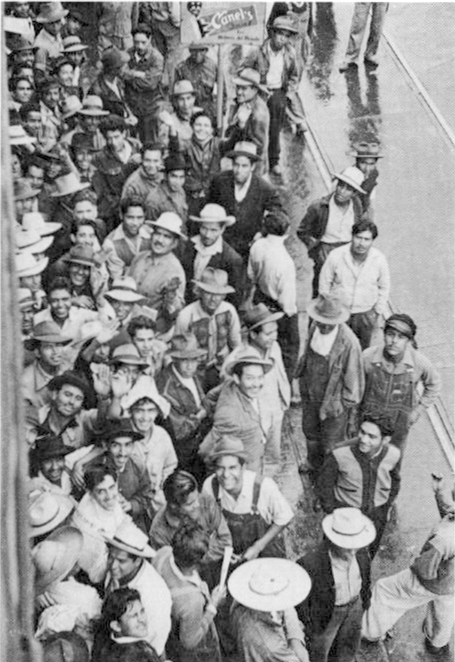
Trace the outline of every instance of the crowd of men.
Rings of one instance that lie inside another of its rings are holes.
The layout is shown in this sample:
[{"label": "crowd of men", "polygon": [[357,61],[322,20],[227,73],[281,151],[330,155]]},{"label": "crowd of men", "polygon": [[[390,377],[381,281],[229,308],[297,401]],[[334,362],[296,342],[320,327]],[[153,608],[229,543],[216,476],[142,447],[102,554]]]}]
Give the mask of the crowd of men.
[{"label": "crowd of men", "polygon": [[[202,2],[93,3],[96,26],[87,26],[86,3],[5,2],[8,58],[9,134],[15,215],[16,267],[24,363],[22,383],[30,474],[29,517],[35,579],[36,633],[48,660],[215,662],[223,660],[303,662],[354,661],[362,636],[374,647],[408,608],[429,603],[424,629],[426,648],[435,657],[446,653],[451,635],[453,602],[454,505],[438,475],[433,482],[442,518],[410,568],[370,586],[371,567],[400,488],[400,474],[411,427],[438,396],[441,378],[427,357],[416,349],[416,324],[407,313],[388,314],[390,276],[386,256],[374,245],[379,232],[374,216],[380,144],[356,144],[352,163],[335,175],[332,191],[302,211],[296,241],[314,262],[313,297],[308,307],[309,329],[298,328],[296,268],[285,244],[292,228],[284,200],[279,138],[286,129],[303,145],[306,123],[298,93],[311,33],[311,3],[275,3],[268,19],[266,41],[248,52],[231,80],[236,96],[225,103],[226,130],[217,130],[217,63],[204,39],[182,46],[180,35],[181,12],[185,7],[203,33]],[[316,508],[323,511],[320,544],[295,562],[287,560],[283,534],[295,514],[273,478],[280,472],[283,419],[292,402],[301,408],[307,460],[298,470],[309,479]],[[228,591],[221,577],[224,557],[229,560]],[[29,27],[17,34],[14,19]]]}]

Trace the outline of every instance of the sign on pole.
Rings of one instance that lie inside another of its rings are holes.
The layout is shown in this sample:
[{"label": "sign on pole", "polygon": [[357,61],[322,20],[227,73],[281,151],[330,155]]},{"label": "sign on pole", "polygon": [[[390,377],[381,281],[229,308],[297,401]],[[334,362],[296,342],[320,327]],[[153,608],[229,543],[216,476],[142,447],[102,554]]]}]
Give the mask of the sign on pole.
[{"label": "sign on pole", "polygon": [[266,2],[250,2],[202,2],[182,3],[181,42],[187,44],[194,42],[208,43],[206,45],[238,44],[261,45],[265,39],[266,33],[265,25],[266,21]]}]

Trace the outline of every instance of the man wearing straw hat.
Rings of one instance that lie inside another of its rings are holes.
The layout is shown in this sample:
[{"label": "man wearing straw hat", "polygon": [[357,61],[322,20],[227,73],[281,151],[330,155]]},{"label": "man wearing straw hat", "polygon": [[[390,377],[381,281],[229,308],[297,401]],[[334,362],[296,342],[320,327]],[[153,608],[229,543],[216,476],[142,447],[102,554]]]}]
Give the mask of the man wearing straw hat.
[{"label": "man wearing straw hat", "polygon": [[331,296],[324,297],[320,296],[310,302],[308,313],[312,321],[309,331],[307,344],[295,375],[299,380],[302,402],[302,426],[307,445],[307,465],[303,468],[315,477],[322,465],[326,454],[345,441],[348,431],[348,423],[352,424],[355,417],[357,407],[362,399],[365,381],[359,341],[346,323],[349,318],[349,309],[335,297]]},{"label": "man wearing straw hat", "polygon": [[298,228],[297,235],[306,246],[308,250],[308,256],[314,260],[313,293],[315,297],[318,293],[319,274],[327,257],[332,250],[338,247],[350,243],[353,225],[362,219],[363,209],[357,193],[364,195],[365,191],[362,187],[365,178],[363,172],[352,165],[342,172],[334,175],[337,183],[334,191],[328,195],[312,203],[309,207]]},{"label": "man wearing straw hat", "polygon": [[241,657],[244,662],[309,662],[304,632],[296,612],[295,606],[303,601],[310,591],[311,583],[306,571],[295,563],[285,559],[256,559],[241,565],[232,573],[228,581],[228,589],[235,601],[231,613],[231,624]]},{"label": "man wearing straw hat", "polygon": [[40,11],[36,18],[36,22],[42,26],[42,28],[36,37],[34,42],[35,54],[35,65],[37,81],[45,76],[46,72],[51,68],[52,62],[59,58],[63,51],[63,43],[61,33],[64,23],[64,18],[69,14],[68,10],[63,9],[61,2],[46,2],[41,5]]},{"label": "man wearing straw hat", "polygon": [[338,508],[324,518],[322,525],[325,540],[317,547],[296,562],[307,571],[311,580],[311,589],[307,597],[297,608],[298,616],[304,624],[311,660],[315,662],[355,662],[360,642],[361,628],[363,611],[369,607],[371,594],[370,587],[370,563],[369,555],[365,550],[374,540],[376,533],[373,523],[356,508]]}]

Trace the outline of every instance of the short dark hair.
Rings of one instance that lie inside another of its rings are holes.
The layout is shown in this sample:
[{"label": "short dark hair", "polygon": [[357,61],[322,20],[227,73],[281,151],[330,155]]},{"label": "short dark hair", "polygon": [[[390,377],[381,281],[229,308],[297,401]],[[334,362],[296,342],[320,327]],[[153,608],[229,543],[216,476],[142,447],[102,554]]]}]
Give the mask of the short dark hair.
[{"label": "short dark hair", "polygon": [[183,567],[190,567],[200,562],[207,552],[209,547],[209,533],[202,525],[188,517],[184,517],[173,537],[172,546],[174,559],[178,566]]},{"label": "short dark hair", "polygon": [[201,110],[193,114],[190,120],[190,125],[193,126],[196,120],[201,117],[205,117],[209,119],[213,129],[214,127],[214,120],[212,114],[204,110]]},{"label": "short dark hair", "polygon": [[129,604],[136,601],[141,601],[140,593],[135,589],[124,587],[115,590],[111,593],[109,593],[103,605],[101,618],[108,628],[112,620],[113,621],[119,621],[126,612]]},{"label": "short dark hair", "polygon": [[263,226],[264,232],[268,235],[284,236],[288,230],[290,225],[290,221],[286,214],[282,212],[277,211],[273,211],[265,214],[263,221]]},{"label": "short dark hair", "polygon": [[23,122],[27,120],[27,117],[30,112],[35,112],[40,114],[41,113],[39,104],[35,101],[31,101],[22,105],[19,111],[19,113],[20,117]]},{"label": "short dark hair", "polygon": [[[233,370],[233,374],[237,375],[240,378],[242,375],[244,368],[248,366],[249,365],[260,365],[260,364],[253,363],[247,362],[241,362],[234,366]],[[261,366],[264,372],[264,368],[262,365]]]},{"label": "short dark hair", "polygon": [[146,151],[159,151],[162,156],[164,152],[164,148],[162,144],[150,141],[143,144],[140,152],[142,157],[144,155]]},{"label": "short dark hair", "polygon": [[73,69],[74,71],[75,66],[73,62],[67,58],[65,56],[65,58],[58,60],[54,65],[53,72],[59,72],[62,67],[69,64]]},{"label": "short dark hair", "polygon": [[133,36],[139,33],[144,34],[149,38],[151,37],[151,30],[147,24],[143,23],[139,23],[132,31],[132,36]]},{"label": "short dark hair", "polygon": [[164,495],[168,504],[179,506],[183,504],[187,499],[188,495],[198,490],[198,485],[195,477],[191,474],[189,472],[177,469],[164,481],[163,488]]},{"label": "short dark hair", "polygon": [[14,91],[16,88],[18,83],[22,81],[26,81],[31,87],[33,89],[34,89],[34,85],[33,83],[27,76],[23,75],[16,75],[11,77],[10,81],[8,83],[8,87],[9,91]]},{"label": "short dark hair", "polygon": [[390,436],[394,433],[394,428],[391,419],[385,415],[374,412],[365,412],[362,417],[361,423],[368,422],[376,425],[379,429],[382,437],[386,436]]},{"label": "short dark hair", "polygon": [[117,475],[116,471],[112,468],[105,465],[98,464],[87,467],[84,472],[84,480],[87,491],[91,491],[104,480],[106,476],[111,476],[117,482]]},{"label": "short dark hair", "polygon": [[131,195],[120,200],[120,211],[122,215],[131,207],[141,207],[145,214],[145,205],[142,199],[138,196]]},{"label": "short dark hair", "polygon": [[76,234],[81,226],[89,226],[93,228],[96,236],[99,240],[98,231],[98,226],[96,222],[96,221],[89,219],[84,219],[80,220],[73,220],[71,228],[71,234]]},{"label": "short dark hair", "polygon": [[109,131],[113,132],[115,131],[126,132],[126,125],[125,120],[121,117],[115,114],[111,114],[103,119],[100,124],[100,130],[105,137]]},{"label": "short dark hair", "polygon": [[376,224],[372,221],[365,218],[358,221],[353,225],[352,230],[352,235],[354,236],[367,231],[371,232],[373,240],[377,238],[378,234],[378,229]]},{"label": "short dark hair", "polygon": [[67,277],[61,276],[56,276],[50,283],[47,289],[48,296],[50,296],[53,291],[58,290],[67,290],[70,294],[72,289],[70,281]]},{"label": "short dark hair", "polygon": [[127,331],[131,338],[135,338],[134,337],[138,329],[146,329],[150,330],[155,331],[156,327],[155,322],[151,318],[144,315],[139,315],[133,318],[129,323],[127,327]]},{"label": "short dark hair", "polygon": [[45,94],[48,90],[54,87],[61,87],[61,84],[59,80],[53,77],[48,77],[41,82],[40,81],[39,88],[39,92],[41,96]]},{"label": "short dark hair", "polygon": [[76,204],[82,201],[90,201],[93,205],[97,206],[98,201],[98,197],[95,191],[91,188],[87,188],[82,190],[75,193],[72,202],[73,210]]}]

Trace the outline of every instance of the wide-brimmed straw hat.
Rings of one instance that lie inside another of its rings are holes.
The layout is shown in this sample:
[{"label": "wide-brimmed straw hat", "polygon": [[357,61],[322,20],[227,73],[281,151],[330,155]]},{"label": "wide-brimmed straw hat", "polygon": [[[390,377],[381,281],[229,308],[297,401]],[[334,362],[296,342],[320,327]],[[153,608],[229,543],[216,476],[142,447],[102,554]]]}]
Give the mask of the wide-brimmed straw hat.
[{"label": "wide-brimmed straw hat", "polygon": [[44,216],[39,212],[26,212],[22,218],[22,228],[25,230],[35,230],[39,233],[41,237],[47,236],[55,233],[62,227],[62,223],[52,222],[46,222]]},{"label": "wide-brimmed straw hat", "polygon": [[60,2],[53,1],[51,2],[41,3],[40,13],[36,17],[36,22],[43,24],[52,23],[67,16],[70,10],[65,10]]},{"label": "wide-brimmed straw hat", "polygon": [[36,143],[36,137],[30,136],[25,130],[21,124],[11,124],[8,128],[8,134],[9,142],[11,146],[18,145],[28,145]]},{"label": "wide-brimmed straw hat", "polygon": [[225,370],[228,375],[232,375],[236,367],[240,365],[259,365],[263,367],[265,375],[273,368],[273,362],[262,358],[257,354],[254,354],[252,348],[245,347],[240,350],[232,361],[225,366]]},{"label": "wide-brimmed straw hat", "polygon": [[193,279],[193,283],[202,290],[214,294],[225,295],[236,292],[234,288],[228,284],[228,276],[227,272],[221,269],[217,269],[210,267],[205,269],[201,275],[200,280]]},{"label": "wide-brimmed straw hat", "polygon": [[135,303],[140,301],[145,298],[137,290],[137,286],[135,281],[132,277],[128,277],[114,279],[111,289],[106,292],[104,296],[115,300],[130,303]]},{"label": "wide-brimmed straw hat", "polygon": [[158,217],[156,221],[150,221],[149,224],[150,226],[157,227],[161,228],[186,240],[188,238],[183,234],[182,229],[183,224],[182,220],[177,213],[169,211],[170,212],[164,212]]},{"label": "wide-brimmed straw hat", "polygon": [[76,505],[75,500],[68,496],[63,495],[50,492],[41,492],[35,497],[30,499],[28,507],[29,522],[30,524],[29,536],[34,538],[45,534],[53,530],[67,518],[74,509]]},{"label": "wide-brimmed straw hat", "polygon": [[336,325],[347,321],[350,316],[350,309],[338,298],[331,295],[320,295],[312,300],[308,306],[307,313],[314,320],[327,325]]},{"label": "wide-brimmed straw hat", "polygon": [[125,520],[118,527],[113,537],[107,540],[108,544],[116,548],[138,557],[145,558],[152,558],[156,555],[156,551],[148,544],[148,537],[132,522]]},{"label": "wide-brimmed straw hat", "polygon": [[22,252],[17,254],[15,258],[17,276],[21,278],[38,275],[44,271],[48,265],[49,259],[47,257],[37,261],[31,253]]},{"label": "wide-brimmed straw hat", "polygon": [[245,461],[248,457],[242,441],[238,438],[228,435],[224,435],[218,439],[211,453],[209,454],[208,459],[212,462],[220,457],[229,456],[233,456]]},{"label": "wide-brimmed straw hat", "polygon": [[182,94],[186,94],[190,93],[194,95],[196,94],[195,90],[191,81],[187,80],[180,80],[175,82],[172,92],[172,97],[178,96]]},{"label": "wide-brimmed straw hat", "polygon": [[123,363],[129,365],[135,365],[142,369],[148,368],[148,364],[141,358],[139,353],[137,349],[134,344],[130,343],[126,343],[116,347],[112,354],[111,360],[111,364]]},{"label": "wide-brimmed straw hat", "polygon": [[352,188],[360,193],[365,194],[366,192],[361,186],[364,181],[365,177],[361,170],[354,166],[351,166],[339,173],[334,174],[334,178],[343,182],[347,184]]},{"label": "wide-brimmed straw hat", "polygon": [[53,533],[47,538],[34,547],[32,551],[32,557],[36,570],[35,586],[36,594],[39,595],[54,584],[64,579],[74,567],[79,559],[83,544],[83,534],[77,528],[70,526],[66,526],[59,529]]},{"label": "wide-brimmed straw hat", "polygon": [[349,153],[357,158],[374,158],[376,159],[383,158],[383,156],[380,152],[380,147],[379,143],[375,142],[361,142],[354,145],[354,150],[356,151]]},{"label": "wide-brimmed straw hat", "polygon": [[66,345],[72,342],[71,338],[63,334],[60,327],[54,321],[48,320],[50,321],[44,321],[39,323],[34,326],[31,338],[26,340],[24,344],[25,344],[26,349],[31,350],[35,349],[40,342],[45,342]]},{"label": "wide-brimmed straw hat", "polygon": [[370,545],[376,537],[376,530],[372,521],[367,517],[357,508],[345,507],[347,508],[338,508],[324,518],[322,522],[322,526],[324,533],[329,540],[339,547],[347,549],[359,549]]},{"label": "wide-brimmed straw hat", "polygon": [[268,92],[267,87],[261,84],[260,79],[260,73],[258,70],[251,68],[247,67],[242,69],[237,73],[237,77],[233,81],[234,85],[241,86],[253,86],[267,94]]},{"label": "wide-brimmed straw hat", "polygon": [[95,253],[92,247],[87,245],[77,244],[71,248],[68,254],[64,260],[70,264],[79,264],[85,266],[92,267],[96,265]]},{"label": "wide-brimmed straw hat", "polygon": [[88,46],[82,43],[81,39],[76,35],[69,35],[63,39],[62,44],[63,42],[63,53],[71,53],[84,51],[88,49]]},{"label": "wide-brimmed straw hat", "polygon": [[153,378],[147,375],[142,375],[137,381],[125,397],[122,402],[124,409],[129,410],[140,400],[146,398],[151,400],[159,409],[164,419],[169,415],[170,409],[170,403],[166,398],[159,394],[155,381]]},{"label": "wide-brimmed straw hat", "polygon": [[272,29],[275,30],[285,30],[291,33],[298,34],[298,28],[296,25],[295,20],[294,22],[290,16],[282,15],[275,18],[273,22]]},{"label": "wide-brimmed straw hat", "polygon": [[276,321],[280,319],[284,316],[284,312],[271,312],[264,303],[260,303],[246,310],[243,317],[243,320],[249,331],[253,330],[258,327],[268,323]]},{"label": "wide-brimmed straw hat", "polygon": [[25,178],[20,178],[15,180],[13,186],[13,195],[15,201],[30,199],[38,196],[38,191],[33,188],[29,180]]},{"label": "wide-brimmed straw hat", "polygon": [[202,208],[198,216],[191,215],[189,216],[190,220],[201,223],[208,222],[225,223],[228,228],[236,222],[236,218],[231,215],[227,215],[225,209],[220,205],[213,203],[209,203]]},{"label": "wide-brimmed straw hat", "polygon": [[88,116],[101,117],[109,115],[109,112],[103,109],[103,102],[100,96],[94,95],[87,95],[87,97],[83,100],[82,107],[78,112],[78,114]]},{"label": "wide-brimmed straw hat", "polygon": [[73,194],[89,187],[91,183],[85,182],[81,182],[75,172],[70,172],[70,173],[57,177],[54,181],[55,190],[50,195],[50,197],[61,197]]},{"label": "wide-brimmed straw hat", "polygon": [[40,234],[35,230],[24,230],[16,232],[15,238],[17,249],[22,252],[27,252],[33,255],[40,255],[46,252],[46,251],[52,244],[54,240],[53,236],[41,237]]},{"label": "wide-brimmed straw hat", "polygon": [[177,359],[197,359],[207,354],[207,351],[199,346],[196,336],[192,333],[184,333],[179,335],[173,336],[171,343],[171,351],[167,353],[173,360]]},{"label": "wide-brimmed straw hat", "polygon": [[257,611],[268,612],[283,611],[295,606],[303,601],[309,593],[311,588],[311,580],[308,574],[301,566],[294,562],[286,559],[272,558],[260,558],[242,564],[233,571],[228,581],[228,589],[235,600],[246,607]]},{"label": "wide-brimmed straw hat", "polygon": [[61,119],[67,119],[77,114],[82,108],[82,104],[79,98],[75,95],[70,95],[64,99],[61,105]]},{"label": "wide-brimmed straw hat", "polygon": [[233,159],[238,156],[244,156],[248,158],[253,162],[256,162],[260,160],[260,158],[257,153],[257,147],[254,143],[247,141],[241,141],[236,143],[233,150],[230,151],[225,155],[229,158]]}]

